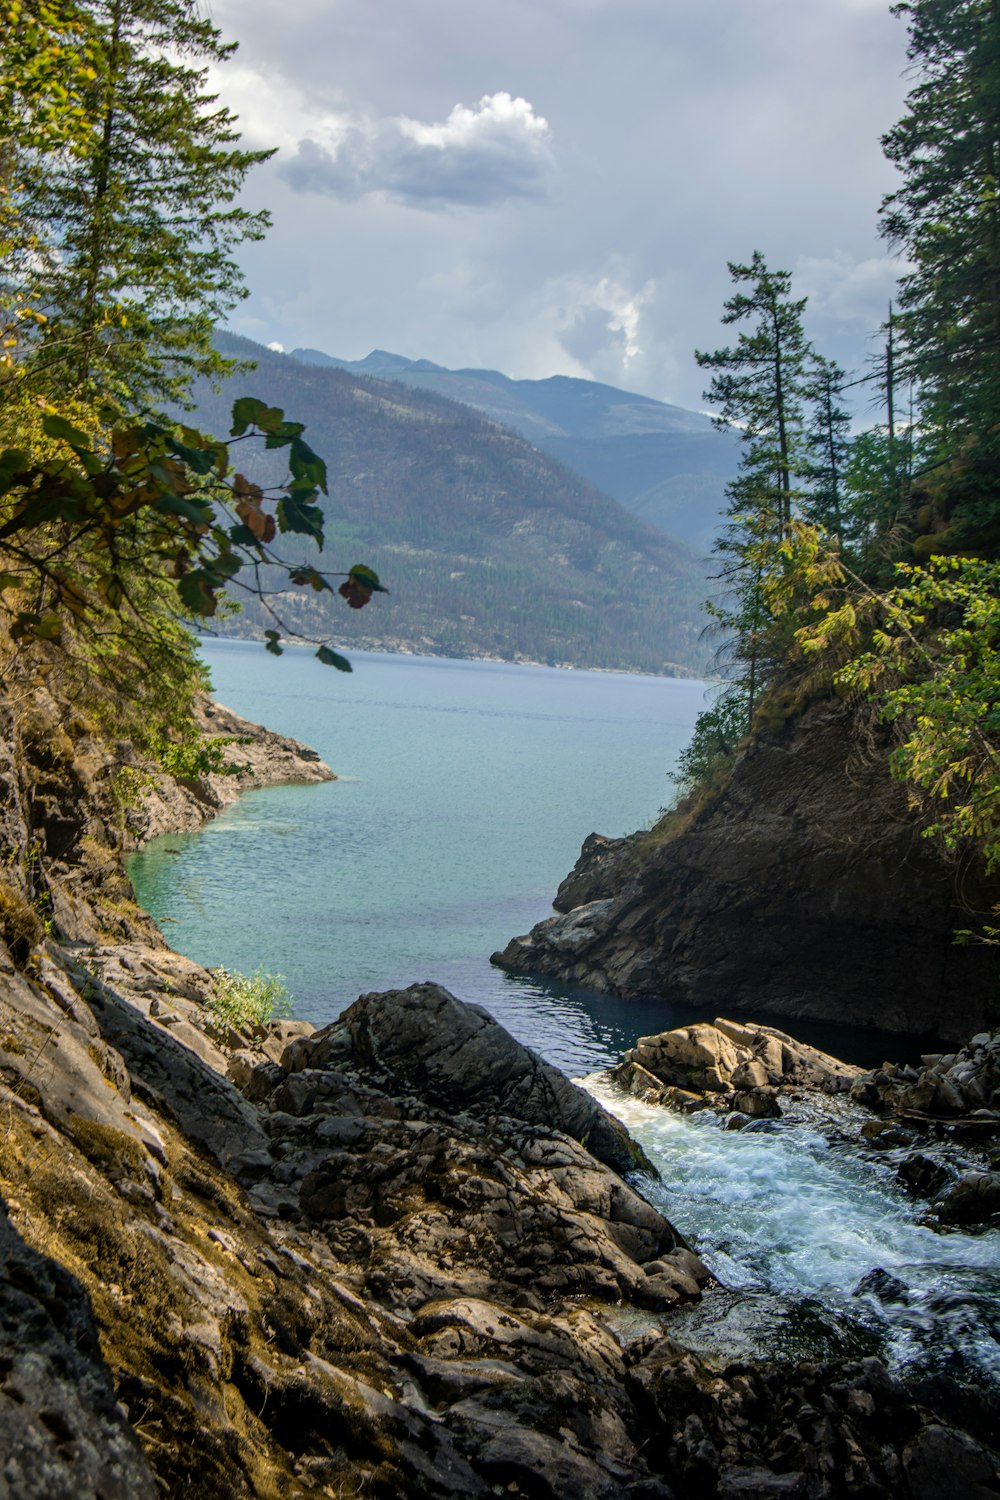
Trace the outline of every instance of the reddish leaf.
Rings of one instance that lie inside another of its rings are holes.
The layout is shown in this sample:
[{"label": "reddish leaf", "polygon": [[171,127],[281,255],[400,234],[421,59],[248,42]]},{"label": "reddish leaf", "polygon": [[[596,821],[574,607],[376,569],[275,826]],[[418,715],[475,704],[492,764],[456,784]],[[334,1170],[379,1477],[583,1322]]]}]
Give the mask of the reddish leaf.
[{"label": "reddish leaf", "polygon": [[372,591],[360,582],[352,575],[341,584],[338,591],[352,609],[362,609],[371,599]]}]

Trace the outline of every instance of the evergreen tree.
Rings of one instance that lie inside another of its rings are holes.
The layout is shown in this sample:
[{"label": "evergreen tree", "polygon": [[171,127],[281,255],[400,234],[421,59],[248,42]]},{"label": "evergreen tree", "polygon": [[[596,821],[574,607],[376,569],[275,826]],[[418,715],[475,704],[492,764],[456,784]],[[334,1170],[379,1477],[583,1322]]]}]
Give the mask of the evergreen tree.
[{"label": "evergreen tree", "polygon": [[212,347],[212,329],[245,293],[232,250],[243,240],[260,238],[269,220],[235,203],[249,168],[271,153],[239,149],[234,117],[206,89],[206,64],[222,61],[234,51],[192,0],[80,0],[92,43],[93,74],[80,98],[86,126],[68,149],[43,153],[19,193],[24,219],[49,225],[53,258],[47,281],[49,318],[38,352],[54,394],[88,393],[141,405],[183,399],[194,375],[215,373],[225,366]]},{"label": "evergreen tree", "polygon": [[846,375],[836,362],[813,354],[807,378],[806,393],[812,407],[812,417],[806,436],[803,476],[810,488],[801,506],[805,519],[838,537],[843,547],[851,540],[845,533],[844,478],[850,454],[850,415],[841,403]]},{"label": "evergreen tree", "polygon": [[902,171],[904,182],[882,205],[882,232],[905,253],[913,268],[902,279],[900,324],[906,361],[921,383],[921,422],[936,438],[939,463],[959,459],[966,477],[965,496],[954,495],[963,520],[958,533],[977,530],[1000,543],[1000,243],[1000,0],[909,0],[894,9],[910,23],[909,57],[918,79],[908,98],[908,113],[884,139],[886,154]]},{"label": "evergreen tree", "polygon": [[709,353],[695,352],[698,364],[715,372],[705,396],[717,408],[716,425],[724,430],[738,429],[744,445],[738,477],[727,487],[727,522],[716,548],[721,560],[722,595],[708,609],[727,637],[725,647],[750,722],[760,690],[772,666],[771,618],[762,585],[768,554],[787,533],[800,492],[794,487],[806,464],[803,414],[809,353],[801,322],[805,301],[792,299],[790,273],[769,270],[759,250],[749,265],[729,264],[730,276],[740,289],[726,302],[722,322],[727,325],[753,320],[750,332],[740,329],[735,346]]},{"label": "evergreen tree", "polygon": [[724,429],[738,428],[745,446],[740,468],[741,502],[752,492],[757,509],[772,516],[774,533],[779,537],[790,521],[793,509],[793,482],[802,465],[802,413],[808,348],[801,325],[806,300],[792,300],[790,273],[769,271],[759,250],[748,265],[729,264],[729,273],[736,284],[749,286],[749,292],[738,291],[725,303],[722,323],[729,325],[755,319],[751,332],[739,331],[736,346],[710,353],[695,352],[699,366],[715,371],[705,398],[719,409],[715,424]]}]

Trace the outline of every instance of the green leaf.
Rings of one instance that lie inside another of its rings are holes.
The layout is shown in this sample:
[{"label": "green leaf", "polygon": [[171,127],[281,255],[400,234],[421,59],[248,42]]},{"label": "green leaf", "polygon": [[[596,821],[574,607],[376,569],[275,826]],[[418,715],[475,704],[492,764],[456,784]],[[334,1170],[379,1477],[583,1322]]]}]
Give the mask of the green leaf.
[{"label": "green leaf", "polygon": [[203,502],[194,502],[172,494],[163,494],[153,502],[152,508],[159,513],[179,516],[197,525],[203,525],[211,521],[213,514],[211,507]]},{"label": "green leaf", "polygon": [[34,628],[34,634],[36,638],[45,641],[58,641],[61,636],[62,625],[59,616],[52,613],[43,615]]},{"label": "green leaf", "polygon": [[365,565],[353,565],[349,571],[349,577],[356,580],[372,592],[390,592],[380,582],[376,573],[370,568]]},{"label": "green leaf", "polygon": [[89,450],[92,446],[91,438],[60,415],[51,413],[45,415],[42,419],[42,427],[46,435],[54,439],[65,441],[75,449],[81,448]]},{"label": "green leaf", "polygon": [[217,599],[204,569],[196,569],[185,574],[177,583],[178,594],[186,607],[194,614],[201,616],[210,616],[215,614],[217,607]]},{"label": "green leaf", "polygon": [[324,494],[328,493],[327,485],[328,481],[326,464],[302,438],[294,438],[290,446],[289,466],[294,479],[300,483],[307,483],[320,489]]},{"label": "green leaf", "polygon": [[250,529],[241,523],[231,525],[227,533],[233,543],[239,546],[253,546],[259,548],[258,540]]},{"label": "green leaf", "polygon": [[303,503],[294,493],[286,494],[277,504],[277,519],[279,530],[312,536],[321,548],[323,541],[323,514],[319,507]]},{"label": "green leaf", "polygon": [[12,486],[17,476],[25,473],[30,467],[30,456],[25,450],[17,449],[5,449],[0,454],[0,493],[4,492]]},{"label": "green leaf", "polygon": [[243,435],[249,426],[257,426],[263,429],[264,421],[271,409],[266,404],[254,397],[242,397],[235,402],[232,409],[231,436],[236,437]]},{"label": "green leaf", "polygon": [[291,421],[282,421],[278,425],[267,428],[266,448],[271,449],[285,446],[293,439],[301,434],[305,429],[305,424]]},{"label": "green leaf", "polygon": [[23,587],[25,580],[12,573],[6,572],[0,572],[0,592],[10,588]]},{"label": "green leaf", "polygon": [[210,576],[212,584],[223,584],[238,573],[243,565],[244,559],[236,553],[229,552],[215,557],[206,567],[206,575]]},{"label": "green leaf", "polygon": [[193,447],[186,443],[175,440],[170,443],[171,453],[179,459],[196,474],[207,474],[215,467],[217,456],[215,445],[208,449]]},{"label": "green leaf", "polygon": [[31,612],[21,611],[16,616],[10,627],[10,635],[15,641],[27,638],[33,638],[36,630],[41,621],[41,617]]},{"label": "green leaf", "polygon": [[342,672],[349,672],[353,670],[349,661],[323,644],[316,651],[316,656],[323,664],[331,666]]},{"label": "green leaf", "polygon": [[98,579],[98,590],[107,605],[116,612],[120,607],[124,598],[124,589],[120,580],[114,574]]},{"label": "green leaf", "polygon": [[284,424],[283,420],[284,414],[282,410],[276,407],[264,406],[256,420],[259,428],[264,432],[270,435],[279,433]]},{"label": "green leaf", "polygon": [[279,643],[279,633],[275,630],[269,629],[264,632],[267,651],[277,656],[282,655],[283,649]]}]

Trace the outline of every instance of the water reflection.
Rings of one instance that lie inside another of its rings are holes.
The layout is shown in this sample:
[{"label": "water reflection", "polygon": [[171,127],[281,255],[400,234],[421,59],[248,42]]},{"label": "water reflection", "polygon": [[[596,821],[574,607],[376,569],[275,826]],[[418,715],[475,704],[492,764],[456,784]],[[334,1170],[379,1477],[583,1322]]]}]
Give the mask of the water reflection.
[{"label": "water reflection", "polygon": [[[461,997],[482,1003],[509,1031],[572,1077],[580,1077],[615,1064],[640,1036],[714,1019],[713,1012],[668,1004],[660,999],[624,999],[540,978],[514,977],[472,966],[467,976],[466,991],[456,991]],[[860,1070],[877,1066],[887,1059],[899,1062],[914,1061],[928,1047],[930,1039],[879,1033],[831,1023],[800,1021],[755,1012],[753,1020],[792,1032],[798,1039],[857,1065]]]}]

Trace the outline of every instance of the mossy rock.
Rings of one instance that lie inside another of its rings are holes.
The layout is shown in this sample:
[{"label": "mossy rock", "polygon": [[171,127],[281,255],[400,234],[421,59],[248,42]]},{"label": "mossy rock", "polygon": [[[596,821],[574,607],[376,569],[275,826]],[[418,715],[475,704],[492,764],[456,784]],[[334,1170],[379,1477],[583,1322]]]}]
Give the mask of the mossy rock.
[{"label": "mossy rock", "polygon": [[45,932],[44,925],[38,913],[15,888],[5,881],[0,881],[0,937],[6,945],[16,966],[23,969],[30,957],[32,951],[41,941]]},{"label": "mossy rock", "polygon": [[86,1157],[102,1171],[110,1173],[126,1172],[133,1175],[141,1174],[143,1166],[143,1154],[141,1146],[134,1138],[122,1130],[75,1114],[71,1119],[70,1126],[75,1143]]},{"label": "mossy rock", "polygon": [[916,537],[912,544],[912,551],[915,559],[919,562],[923,562],[933,555],[945,554],[951,551],[950,533],[946,530]]}]

